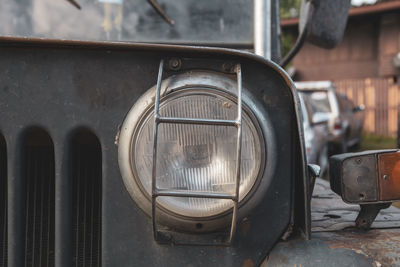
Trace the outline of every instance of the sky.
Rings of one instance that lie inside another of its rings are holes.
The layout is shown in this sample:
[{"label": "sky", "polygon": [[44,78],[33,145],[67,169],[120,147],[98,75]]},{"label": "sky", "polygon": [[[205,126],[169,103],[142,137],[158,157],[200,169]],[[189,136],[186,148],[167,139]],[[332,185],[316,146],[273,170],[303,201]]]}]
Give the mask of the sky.
[{"label": "sky", "polygon": [[363,4],[372,4],[376,2],[376,0],[352,0],[352,4],[357,6]]}]

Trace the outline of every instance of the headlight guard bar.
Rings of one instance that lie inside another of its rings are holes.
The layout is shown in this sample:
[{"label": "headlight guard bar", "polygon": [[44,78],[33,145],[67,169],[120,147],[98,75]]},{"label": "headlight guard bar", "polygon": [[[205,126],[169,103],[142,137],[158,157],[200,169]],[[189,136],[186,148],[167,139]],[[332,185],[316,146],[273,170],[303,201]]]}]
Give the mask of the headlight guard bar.
[{"label": "headlight guard bar", "polygon": [[[157,80],[155,102],[154,121],[153,140],[153,152],[151,194],[152,200],[152,217],[153,233],[155,241],[161,242],[160,235],[162,232],[157,228],[156,213],[156,198],[161,196],[172,197],[183,197],[204,198],[225,199],[233,201],[233,210],[232,219],[229,236],[219,244],[214,243],[206,244],[200,244],[194,243],[190,245],[221,245],[230,246],[235,235],[238,215],[239,190],[240,182],[241,149],[242,129],[242,78],[241,65],[237,64],[235,68],[238,94],[237,93],[238,108],[236,120],[199,119],[195,118],[162,117],[159,113],[161,84],[164,68],[164,62],[163,58],[160,62]],[[157,188],[156,181],[157,153],[158,127],[160,123],[179,124],[215,125],[222,126],[227,126],[236,127],[237,131],[236,150],[235,190],[233,194],[196,191],[161,189]]]}]

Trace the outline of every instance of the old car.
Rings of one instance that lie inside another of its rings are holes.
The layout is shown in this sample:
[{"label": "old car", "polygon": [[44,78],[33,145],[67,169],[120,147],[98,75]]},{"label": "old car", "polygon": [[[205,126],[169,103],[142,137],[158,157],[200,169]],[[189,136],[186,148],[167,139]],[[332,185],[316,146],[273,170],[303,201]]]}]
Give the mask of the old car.
[{"label": "old car", "polygon": [[361,142],[361,135],[363,126],[364,118],[364,113],[365,105],[360,105],[356,106],[350,99],[348,99],[346,95],[342,94],[336,94],[339,103],[340,115],[340,119],[342,127],[344,131],[344,143],[346,144],[346,148],[354,147],[358,147]]},{"label": "old car", "polygon": [[364,107],[363,105],[356,106],[344,95],[335,91],[335,84],[330,81],[314,81],[312,82],[296,82],[296,86],[310,105],[311,112],[313,117],[318,120],[322,118],[329,117],[329,155],[347,152],[350,147],[354,147],[360,144],[364,117],[363,113]]},{"label": "old car", "polygon": [[[355,262],[360,266],[381,258],[398,262],[397,254],[386,253],[359,255],[354,244],[330,247],[322,235],[311,231],[311,195],[319,170],[318,166],[307,164],[299,98],[295,85],[282,67],[294,56],[305,39],[324,47],[335,47],[343,34],[350,2],[345,0],[325,1],[303,1],[299,39],[289,54],[280,61],[278,1],[256,0],[253,7],[248,1],[197,1],[193,0],[137,1],[122,0],[86,1],[22,0],[1,2],[0,47],[0,230],[0,261],[2,266],[258,266],[262,264],[282,266],[282,254],[291,267],[293,260],[309,261],[309,265],[347,264]],[[391,163],[385,167],[385,181],[392,182],[397,176],[393,163],[398,162],[398,152],[390,150],[342,156],[331,162],[334,188],[344,199],[356,204],[375,203],[368,208],[361,209],[372,215],[399,196],[378,192],[378,164]],[[337,235],[359,241],[364,235],[355,235],[339,229]],[[364,229],[375,219],[360,214]],[[377,232],[395,237],[397,229]],[[321,249],[336,255],[328,259]],[[367,184],[360,177],[360,172],[365,174]],[[351,167],[352,172],[340,172]],[[330,218],[336,214],[324,213]]]},{"label": "old car", "polygon": [[328,117],[324,118],[321,117],[319,121],[315,121],[316,118],[313,119],[310,109],[309,104],[304,101],[302,93],[299,93],[303,120],[304,135],[306,155],[307,157],[307,162],[311,164],[315,164],[320,166],[320,172],[322,177],[328,167],[328,135],[327,126],[329,119]]}]

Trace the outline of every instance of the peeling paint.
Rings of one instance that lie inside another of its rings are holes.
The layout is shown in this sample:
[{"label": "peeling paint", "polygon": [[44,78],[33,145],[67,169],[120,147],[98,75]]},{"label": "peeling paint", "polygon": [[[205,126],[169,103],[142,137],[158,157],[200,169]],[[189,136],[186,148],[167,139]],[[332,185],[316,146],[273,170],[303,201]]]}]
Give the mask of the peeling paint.
[{"label": "peeling paint", "polygon": [[241,232],[242,236],[246,236],[249,230],[251,225],[249,220],[246,218],[245,217],[242,221],[241,226]]},{"label": "peeling paint", "polygon": [[400,266],[400,230],[396,229],[388,229],[386,230],[372,230],[367,232],[354,230],[344,231],[343,234],[326,234],[322,235],[324,240],[328,243],[330,248],[335,249],[343,248],[352,250],[374,260],[376,266]]},{"label": "peeling paint", "polygon": [[377,229],[366,232],[364,231],[346,230],[335,232],[327,232],[313,233],[312,240],[308,241],[297,239],[293,239],[286,242],[281,242],[276,245],[262,265],[263,266],[322,266],[326,267],[335,266],[373,266],[377,267],[386,266],[400,266],[400,229]]},{"label": "peeling paint", "polygon": [[246,259],[243,263],[242,267],[254,267],[254,263],[253,260],[249,259]]},{"label": "peeling paint", "polygon": [[344,204],[342,200],[330,190],[330,184],[320,179],[317,179],[312,202],[313,231],[311,240],[309,241],[293,238],[293,237],[286,241],[279,242],[273,249],[261,265],[262,267],[271,266],[286,266],[290,267],[297,266],[322,266],[326,267],[347,266],[361,267],[368,266],[380,267],[393,266],[400,266],[400,211],[392,207],[382,211],[373,225],[374,229],[367,231],[358,230],[354,228],[354,221],[359,210],[359,206]]}]

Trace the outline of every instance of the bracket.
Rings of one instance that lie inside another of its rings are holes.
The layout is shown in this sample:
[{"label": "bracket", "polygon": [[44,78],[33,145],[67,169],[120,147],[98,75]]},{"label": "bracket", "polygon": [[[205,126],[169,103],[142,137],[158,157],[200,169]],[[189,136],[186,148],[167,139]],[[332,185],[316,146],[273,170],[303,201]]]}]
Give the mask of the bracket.
[{"label": "bracket", "polygon": [[356,219],[356,227],[359,229],[365,230],[369,230],[371,226],[381,209],[385,209],[390,207],[392,203],[390,201],[389,203],[385,203],[367,204],[361,204],[360,206],[361,208],[359,213]]}]

